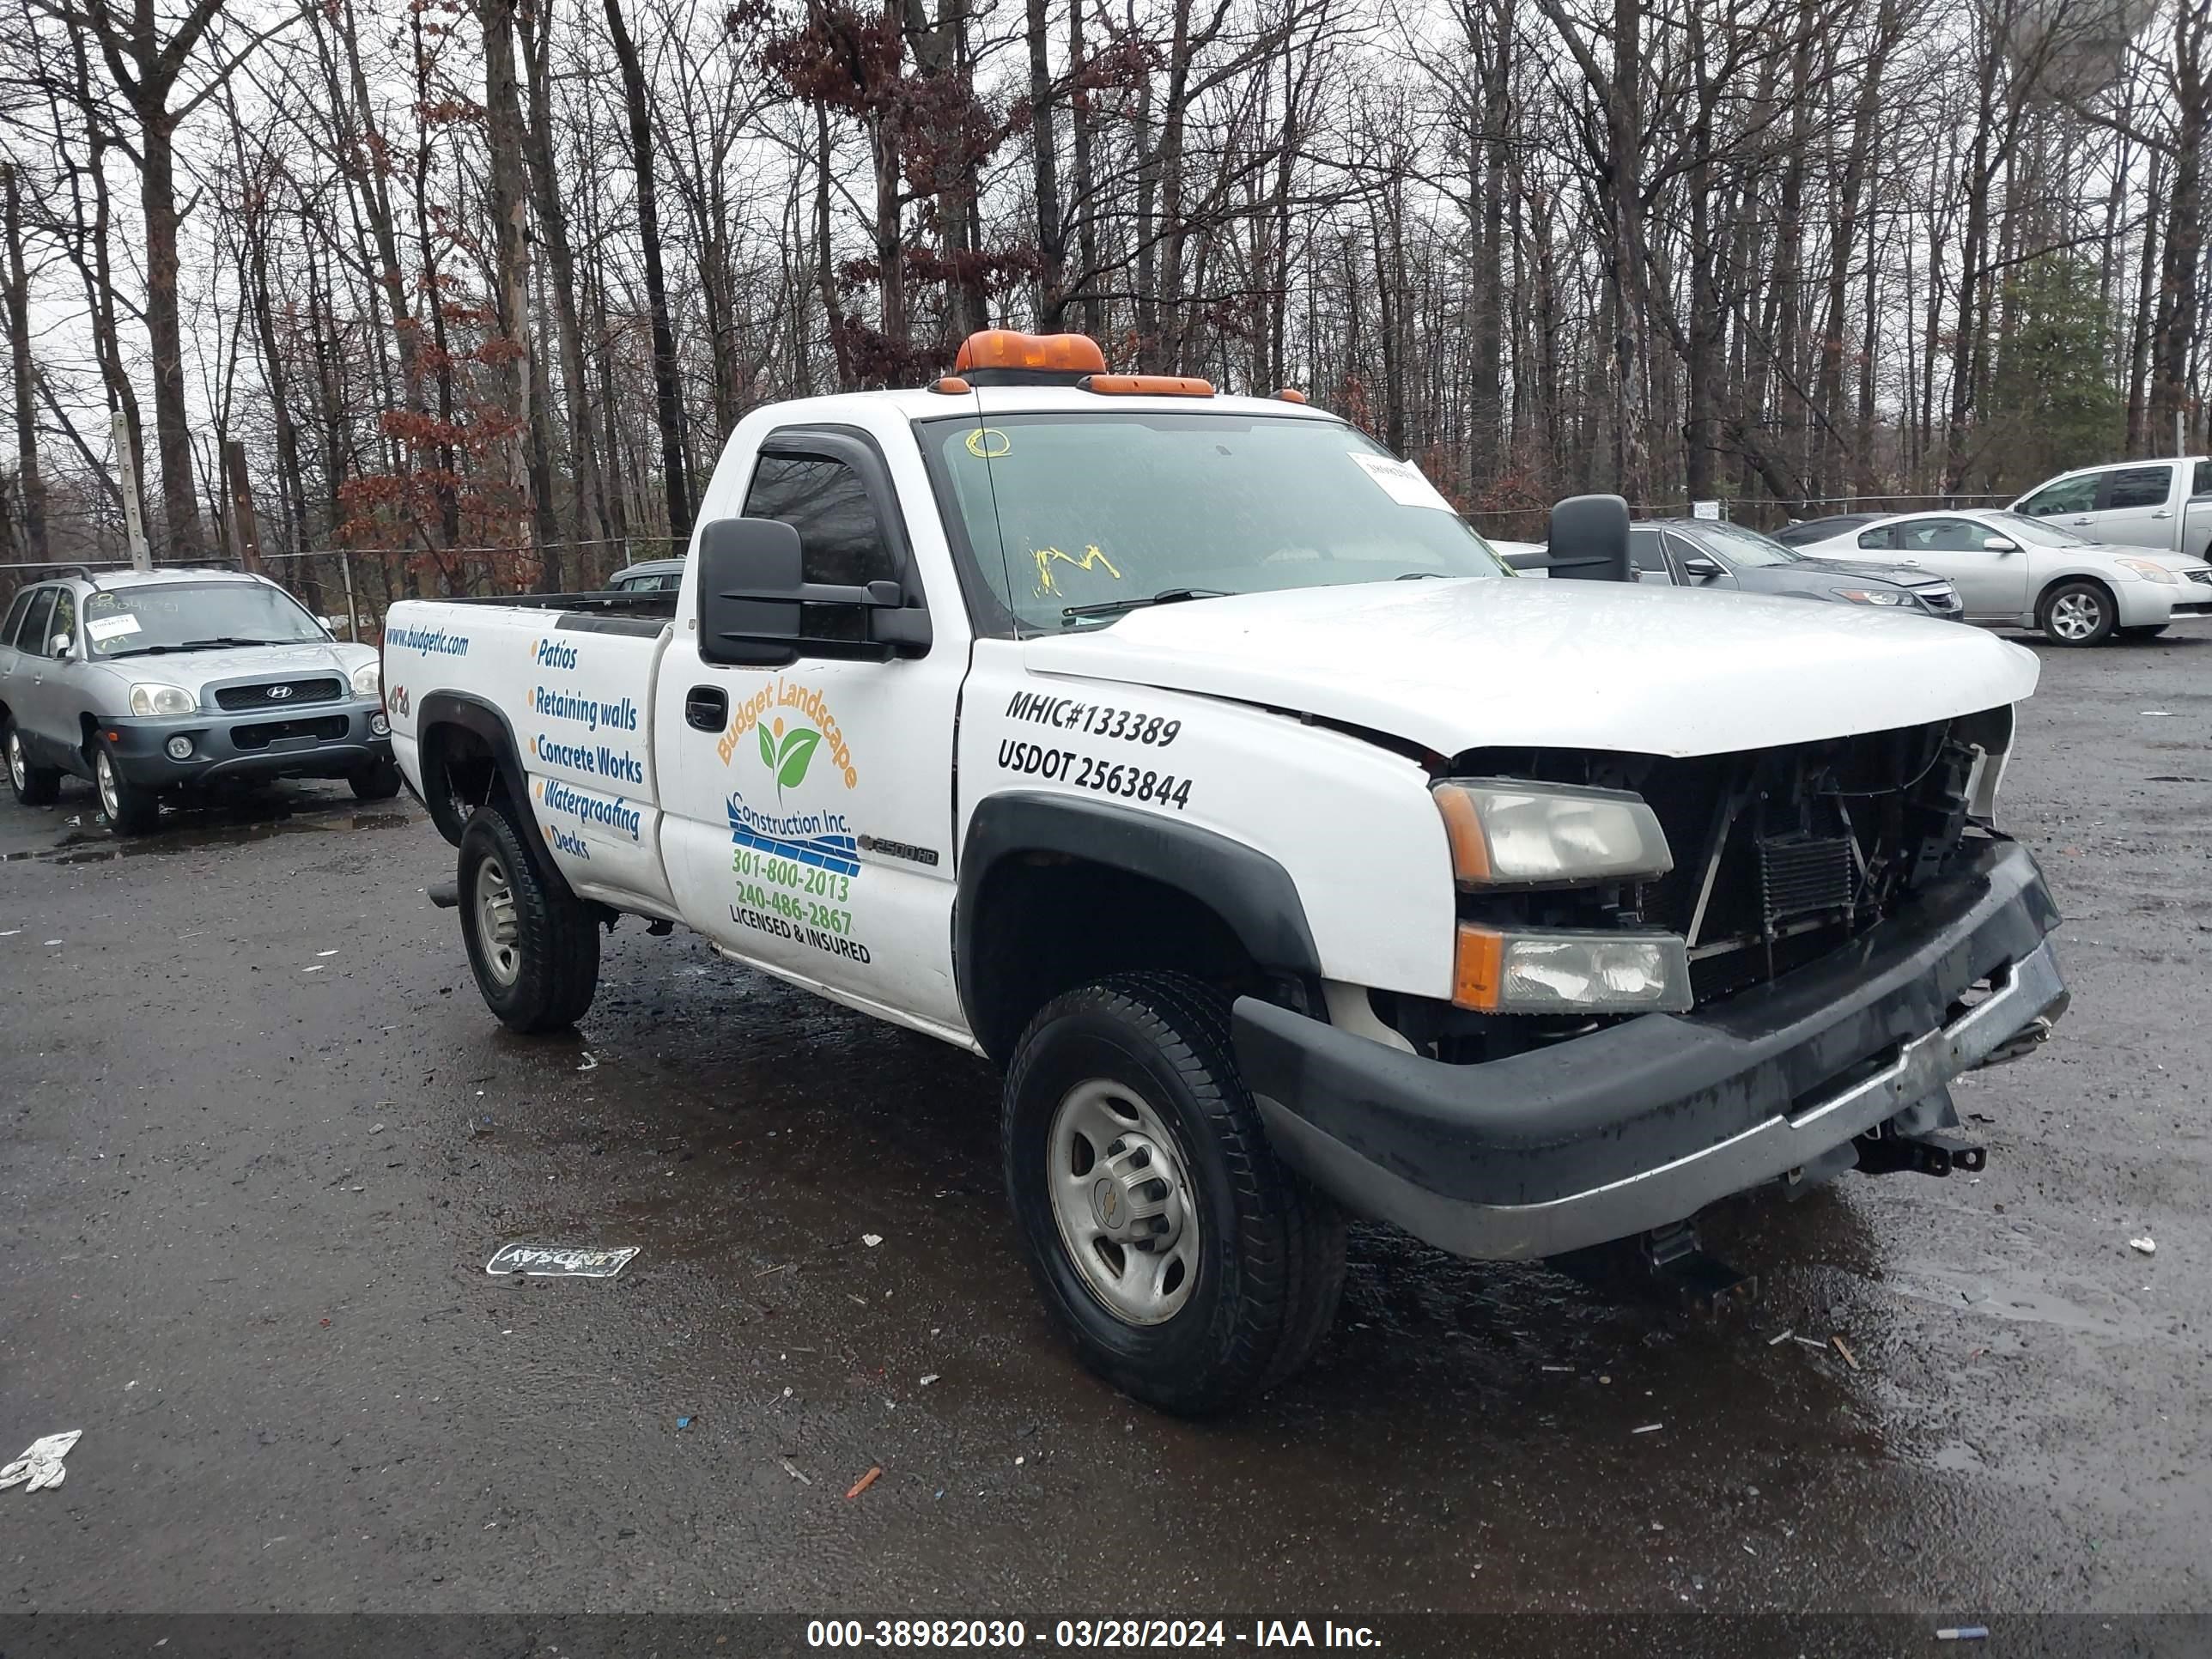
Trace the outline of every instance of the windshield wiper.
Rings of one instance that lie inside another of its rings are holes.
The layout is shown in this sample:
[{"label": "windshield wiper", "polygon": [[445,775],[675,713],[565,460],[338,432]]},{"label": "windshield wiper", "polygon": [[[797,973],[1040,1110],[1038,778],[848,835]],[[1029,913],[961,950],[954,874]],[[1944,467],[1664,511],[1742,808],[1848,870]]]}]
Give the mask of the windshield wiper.
[{"label": "windshield wiper", "polygon": [[299,641],[283,641],[232,636],[216,636],[203,639],[186,641],[175,648],[185,650],[232,647],[257,647],[310,642]]},{"label": "windshield wiper", "polygon": [[1072,619],[1095,617],[1117,616],[1131,610],[1153,605],[1211,598],[1232,596],[1228,591],[1184,586],[1162,590],[1148,597],[1125,598],[1062,608],[1063,617]]}]

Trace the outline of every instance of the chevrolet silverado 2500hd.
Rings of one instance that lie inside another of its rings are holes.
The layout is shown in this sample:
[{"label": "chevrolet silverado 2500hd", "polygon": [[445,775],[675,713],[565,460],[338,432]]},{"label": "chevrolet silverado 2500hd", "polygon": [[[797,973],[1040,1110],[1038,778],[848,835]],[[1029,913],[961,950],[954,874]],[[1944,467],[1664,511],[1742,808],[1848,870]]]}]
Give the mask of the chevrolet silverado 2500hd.
[{"label": "chevrolet silverado 2500hd", "polygon": [[2034,1046],[2067,1000],[2046,938],[2057,916],[2033,859],[1992,825],[1993,802],[2037,661],[2016,645],[1923,617],[1639,587],[1627,577],[1626,509],[1588,497],[1555,514],[1550,581],[1516,579],[1417,470],[1302,399],[1214,397],[1204,382],[1109,376],[1087,340],[984,335],[936,386],[789,402],[747,415],[721,455],[678,592],[396,605],[386,629],[385,683],[399,763],[459,854],[455,902],[477,981],[495,1013],[521,1032],[572,1023],[592,1000],[601,929],[624,914],[694,927],[728,957],[1000,1062],[1005,1178],[1041,1296],[1087,1363],[1135,1395],[1185,1413],[1218,1409],[1289,1373],[1327,1329],[1341,1279],[1345,1215],[1381,1218],[1463,1256],[1532,1259],[1644,1236],[1660,1255],[1704,1206],[1759,1186],[1805,1187],[1850,1169],[1940,1172],[1981,1156],[1948,1136],[1952,1077]]}]

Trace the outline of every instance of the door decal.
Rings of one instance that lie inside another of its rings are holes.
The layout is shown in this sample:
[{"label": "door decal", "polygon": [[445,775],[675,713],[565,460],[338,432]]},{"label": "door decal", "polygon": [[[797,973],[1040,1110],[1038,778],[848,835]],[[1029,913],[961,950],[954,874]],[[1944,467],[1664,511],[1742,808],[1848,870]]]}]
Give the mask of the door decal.
[{"label": "door decal", "polygon": [[732,845],[732,872],[737,890],[729,914],[736,925],[865,965],[872,958],[855,933],[853,904],[862,875],[858,842],[842,799],[859,784],[859,774],[851,748],[821,690],[781,676],[739,703],[715,749],[731,782],[726,803]]}]

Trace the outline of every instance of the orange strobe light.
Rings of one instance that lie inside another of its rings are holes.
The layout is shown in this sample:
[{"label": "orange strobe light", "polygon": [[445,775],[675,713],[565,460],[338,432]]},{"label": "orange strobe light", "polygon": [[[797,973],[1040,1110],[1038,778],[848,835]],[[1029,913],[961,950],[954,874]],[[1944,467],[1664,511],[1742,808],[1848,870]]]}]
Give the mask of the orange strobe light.
[{"label": "orange strobe light", "polygon": [[1082,334],[1034,335],[996,328],[971,334],[960,347],[952,372],[974,384],[1016,383],[1063,380],[1071,382],[1086,374],[1103,374],[1107,370],[1103,356],[1095,341]]}]

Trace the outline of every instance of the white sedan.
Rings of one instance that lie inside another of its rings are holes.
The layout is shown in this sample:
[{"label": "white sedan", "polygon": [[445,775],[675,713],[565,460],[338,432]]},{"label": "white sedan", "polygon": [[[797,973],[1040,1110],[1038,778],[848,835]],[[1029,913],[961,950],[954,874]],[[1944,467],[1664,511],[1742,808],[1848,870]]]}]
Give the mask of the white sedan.
[{"label": "white sedan", "polygon": [[2058,646],[2103,645],[2115,636],[2145,639],[2160,634],[2172,621],[2212,615],[2212,566],[2193,556],[2141,548],[2122,548],[2090,542],[2045,520],[2002,510],[1950,509],[1882,517],[1824,540],[1798,545],[1798,552],[1824,559],[1917,566],[1953,580],[1961,599],[1966,620],[1988,625],[2039,629]]}]

